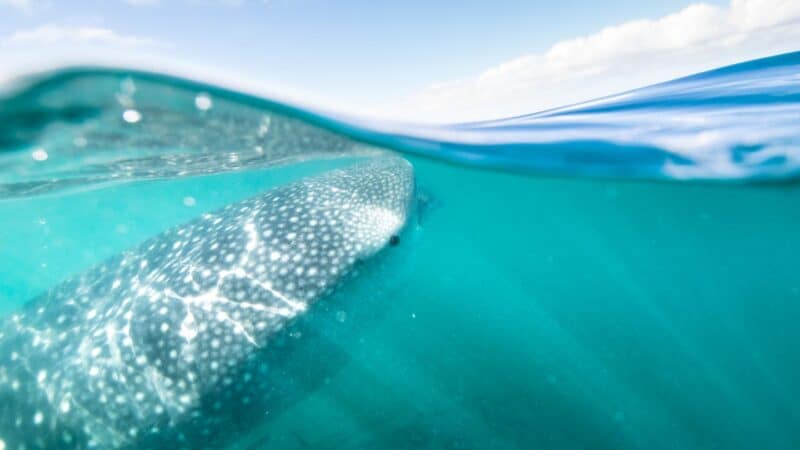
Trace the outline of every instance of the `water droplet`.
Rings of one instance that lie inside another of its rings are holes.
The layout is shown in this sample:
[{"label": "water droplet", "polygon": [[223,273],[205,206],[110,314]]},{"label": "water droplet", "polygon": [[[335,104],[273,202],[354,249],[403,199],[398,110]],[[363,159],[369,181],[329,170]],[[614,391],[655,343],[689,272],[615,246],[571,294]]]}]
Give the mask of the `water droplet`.
[{"label": "water droplet", "polygon": [[140,121],[142,117],[140,112],[134,109],[128,109],[123,112],[123,120],[124,120],[129,123],[136,123]]},{"label": "water droplet", "polygon": [[46,161],[49,157],[48,153],[42,148],[38,148],[34,150],[33,150],[31,154],[32,158],[37,161]]},{"label": "water droplet", "polygon": [[271,120],[270,116],[265,115],[262,119],[259,125],[259,128],[257,132],[258,137],[262,137],[266,136],[269,132],[270,128]]},{"label": "water droplet", "polygon": [[201,111],[206,111],[212,108],[213,102],[210,96],[206,93],[200,93],[195,97],[194,102],[196,108]]},{"label": "water droplet", "polygon": [[187,196],[183,198],[183,204],[188,207],[192,207],[196,205],[196,199],[190,196]]}]

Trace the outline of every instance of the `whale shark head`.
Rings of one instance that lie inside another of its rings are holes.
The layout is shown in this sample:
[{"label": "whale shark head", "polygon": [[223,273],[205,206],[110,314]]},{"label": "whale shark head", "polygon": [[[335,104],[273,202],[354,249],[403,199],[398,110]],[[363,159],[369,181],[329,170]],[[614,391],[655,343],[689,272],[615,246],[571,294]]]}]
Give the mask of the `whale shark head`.
[{"label": "whale shark head", "polygon": [[358,263],[381,251],[406,224],[415,187],[410,163],[396,157],[381,157],[278,187],[252,198],[236,203],[165,232],[46,292],[0,328],[0,442],[9,448],[139,448],[186,444],[187,425],[196,434],[224,433],[227,412],[245,410],[270,390],[258,357],[271,350],[273,336],[336,287]]}]

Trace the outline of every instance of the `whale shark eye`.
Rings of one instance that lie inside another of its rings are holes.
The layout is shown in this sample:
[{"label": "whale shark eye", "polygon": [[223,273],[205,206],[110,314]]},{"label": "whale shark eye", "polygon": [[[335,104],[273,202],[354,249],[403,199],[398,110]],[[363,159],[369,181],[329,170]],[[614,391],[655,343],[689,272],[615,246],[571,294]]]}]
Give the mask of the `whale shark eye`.
[{"label": "whale shark eye", "polygon": [[400,241],[400,239],[398,235],[392,235],[389,240],[389,244],[392,246],[396,246],[399,245]]}]

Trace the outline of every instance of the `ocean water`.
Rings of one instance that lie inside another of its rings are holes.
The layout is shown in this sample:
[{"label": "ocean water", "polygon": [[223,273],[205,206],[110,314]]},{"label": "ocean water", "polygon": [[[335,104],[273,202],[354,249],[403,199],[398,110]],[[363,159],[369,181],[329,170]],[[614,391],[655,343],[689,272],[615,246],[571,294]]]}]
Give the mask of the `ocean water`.
[{"label": "ocean water", "polygon": [[[588,103],[501,121],[440,126],[367,122],[305,110],[195,82],[127,70],[73,69],[35,76],[8,87],[0,106],[0,287],[1,333],[9,334],[31,299],[160,233],[235,202],[303,180],[399,154],[413,166],[415,187],[405,228],[286,326],[268,337],[258,354],[266,369],[256,375],[272,387],[264,403],[249,409],[233,401],[222,406],[243,411],[209,427],[192,412],[216,414],[195,404],[169,418],[175,429],[211,435],[180,437],[169,425],[152,432],[173,448],[288,449],[321,448],[390,449],[791,449],[800,447],[800,350],[800,278],[797,273],[800,186],[796,181],[800,139],[800,54],[788,54],[722,69]],[[58,411],[64,388],[25,359],[31,347],[0,339],[0,434],[0,447],[92,448],[76,418]],[[12,409],[9,404],[26,404],[11,386],[14,377],[43,391],[56,412]],[[147,436],[123,438],[120,448],[147,448]],[[139,410],[138,423],[162,425],[161,419]],[[77,437],[71,443],[51,437],[66,431]],[[32,430],[18,443],[18,429]]]}]

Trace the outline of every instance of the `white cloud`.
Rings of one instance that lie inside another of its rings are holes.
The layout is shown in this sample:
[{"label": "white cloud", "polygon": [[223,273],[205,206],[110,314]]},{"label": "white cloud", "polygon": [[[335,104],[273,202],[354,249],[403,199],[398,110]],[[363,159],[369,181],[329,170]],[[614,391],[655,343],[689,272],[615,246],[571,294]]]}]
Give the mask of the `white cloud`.
[{"label": "white cloud", "polygon": [[731,0],[729,5],[722,7],[701,3],[691,5],[678,12],[656,19],[640,19],[605,28],[593,34],[556,43],[544,53],[525,55],[491,68],[473,77],[436,84],[414,94],[395,107],[382,109],[380,113],[422,120],[475,120],[527,113],[612,93],[756,57],[800,49],[800,0]]},{"label": "white cloud", "polygon": [[24,11],[31,11],[37,3],[35,0],[0,0],[0,6],[8,6]]},{"label": "white cloud", "polygon": [[122,35],[108,28],[86,26],[82,27],[72,27],[49,24],[28,30],[17,31],[5,40],[6,44],[17,45],[33,45],[66,43],[77,44],[104,44],[128,47],[159,45],[157,41],[144,37],[129,35]]},{"label": "white cloud", "polygon": [[152,65],[151,70],[159,70],[175,59],[166,57],[174,47],[172,44],[146,37],[135,35],[122,34],[111,29],[98,26],[68,26],[52,24],[47,24],[32,29],[20,30],[5,36],[0,36],[0,54],[4,63],[0,67],[0,92],[17,78],[30,73],[53,70],[65,66],[98,65],[110,66],[137,65],[145,66],[150,61],[159,61],[159,65]]}]

